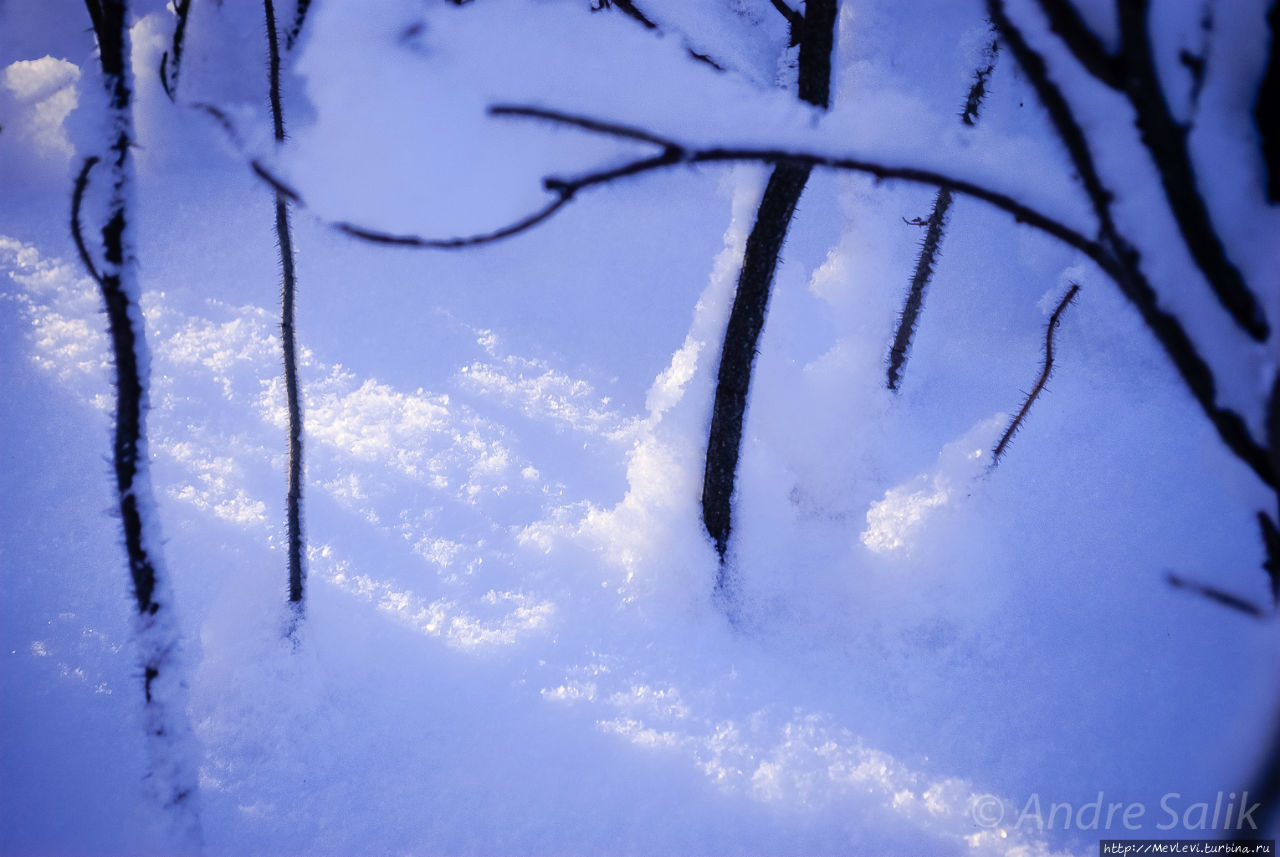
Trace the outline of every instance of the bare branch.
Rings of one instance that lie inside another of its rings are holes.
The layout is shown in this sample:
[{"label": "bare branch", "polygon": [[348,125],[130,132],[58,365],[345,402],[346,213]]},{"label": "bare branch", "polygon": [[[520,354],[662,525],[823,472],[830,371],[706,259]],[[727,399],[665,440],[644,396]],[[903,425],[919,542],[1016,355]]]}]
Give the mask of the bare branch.
[{"label": "bare branch", "polygon": [[986,94],[987,83],[994,70],[998,51],[998,41],[993,39],[988,45],[984,52],[985,65],[975,70],[973,82],[966,96],[965,104],[962,110],[961,119],[964,124],[972,127],[976,124],[981,106]]},{"label": "bare branch", "polygon": [[[909,355],[925,294],[931,280],[940,249],[952,196],[950,189],[940,188],[936,194],[929,218],[917,224],[927,226],[905,303],[895,332],[887,369],[887,388],[898,391],[904,367]],[[999,44],[993,39],[984,52],[985,65],[975,69],[973,81],[966,95],[965,103],[960,116],[963,123],[971,127],[976,124],[986,91],[987,82],[994,69]]]},{"label": "bare branch", "polygon": [[306,19],[309,9],[311,0],[297,0],[294,19],[293,23],[286,36],[285,43],[286,50],[292,50],[300,34]]},{"label": "bare branch", "polygon": [[772,4],[775,8],[786,20],[791,27],[797,30],[802,27],[804,19],[804,15],[788,6],[783,0],[771,0]]},{"label": "bare branch", "polygon": [[1166,580],[1169,585],[1176,589],[1186,590],[1202,596],[1213,602],[1248,616],[1255,619],[1263,619],[1267,615],[1262,608],[1248,600],[1213,586],[1182,578],[1171,572],[1166,572]]},{"label": "bare branch", "polygon": [[[289,630],[291,637],[303,615],[305,570],[303,556],[302,509],[303,419],[297,366],[295,320],[296,269],[288,209],[289,194],[279,187],[275,189],[275,227],[282,269],[281,290],[281,338],[288,413],[288,483],[286,499],[288,554],[288,601],[293,609],[292,624]],[[269,84],[274,132],[277,145],[283,143],[285,135],[280,87],[281,56],[273,0],[263,0],[269,48]],[[299,6],[298,27],[305,13],[305,6]]]},{"label": "bare branch", "polygon": [[919,316],[923,307],[924,295],[932,275],[939,251],[952,195],[948,189],[940,188],[937,192],[929,218],[925,223],[927,230],[920,249],[908,294],[891,347],[887,376],[887,385],[890,390],[898,391],[902,371],[908,356]]},{"label": "bare branch", "polygon": [[180,72],[185,40],[185,33],[189,15],[191,0],[178,0],[175,4],[176,22],[170,50],[163,54],[159,70],[162,86],[171,101],[175,98]]},{"label": "bare branch", "polygon": [[487,111],[489,115],[503,117],[533,118],[605,135],[647,143],[666,148],[682,148],[676,141],[644,130],[592,118],[574,115],[548,109],[522,105],[506,105],[501,104],[490,106]]},{"label": "bare branch", "polygon": [[[543,108],[502,106],[500,115],[530,117],[624,139],[647,142],[664,148],[662,155],[636,160],[617,168],[584,174],[572,179],[546,178],[543,183],[557,198],[534,212],[492,232],[438,240],[414,235],[392,235],[344,221],[333,226],[358,239],[400,246],[436,249],[457,249],[481,245],[515,236],[551,218],[579,190],[681,164],[724,163],[784,163],[865,174],[880,180],[895,180],[941,188],[983,201],[1084,254],[1117,283],[1156,337],[1227,447],[1271,487],[1277,486],[1267,451],[1253,439],[1241,415],[1217,405],[1214,377],[1178,319],[1159,308],[1155,292],[1138,265],[1139,255],[1118,233],[1109,214],[1110,193],[1101,185],[1079,128],[1059,92],[1060,120],[1074,132],[1081,158],[1069,147],[1102,223],[1103,241],[1091,239],[1056,219],[1004,193],[935,170],[881,163],[861,158],[824,155],[809,152],[749,147],[689,148],[673,140],[616,123],[573,115]],[[298,193],[257,161],[250,162],[254,172],[297,204],[305,204]],[[1028,74],[1038,86],[1047,82],[1040,61],[1040,76]],[[1001,28],[1011,43],[1010,26]]]},{"label": "bare branch", "polygon": [[625,14],[638,22],[647,29],[653,30],[658,28],[656,24],[639,10],[631,0],[602,0],[602,7],[611,5],[615,6]]},{"label": "bare branch", "polygon": [[102,287],[104,279],[96,267],[83,237],[80,216],[82,206],[83,196],[87,188],[90,170],[101,160],[96,156],[91,156],[86,159],[75,181],[72,198],[71,221],[71,230],[73,239],[82,262],[92,279]]},{"label": "bare branch", "polygon": [[991,467],[996,466],[1007,449],[1013,437],[1021,427],[1032,406],[1044,389],[1054,367],[1054,335],[1059,324],[1063,313],[1079,292],[1081,286],[1073,283],[1055,309],[1046,326],[1044,349],[1044,358],[1041,372],[1034,386],[999,441],[993,449]]},{"label": "bare branch", "polygon": [[1142,140],[1158,170],[1167,200],[1189,251],[1215,294],[1239,326],[1258,342],[1265,342],[1269,335],[1269,326],[1262,308],[1229,258],[1200,192],[1187,145],[1188,126],[1178,122],[1172,115],[1157,74],[1149,36],[1149,0],[1131,0],[1117,4],[1121,33],[1125,91],[1135,110]]},{"label": "bare branch", "polygon": [[1267,19],[1270,39],[1266,69],[1254,102],[1253,115],[1259,134],[1259,145],[1265,169],[1268,202],[1280,205],[1280,3],[1272,3]]},{"label": "bare branch", "polygon": [[1113,89],[1120,89],[1123,85],[1123,70],[1116,56],[1107,51],[1098,37],[1086,25],[1071,0],[1039,0],[1040,7],[1049,20],[1051,29],[1060,38],[1076,59],[1092,76]]},{"label": "bare branch", "polygon": [[542,209],[508,226],[489,233],[450,239],[427,239],[414,235],[395,235],[365,228],[351,223],[341,222],[333,224],[338,230],[355,238],[385,245],[417,248],[458,249],[496,242],[528,230],[548,219],[571,200],[570,196],[560,196]]},{"label": "bare branch", "polygon": [[1211,369],[1198,352],[1178,318],[1160,308],[1155,291],[1141,270],[1139,253],[1119,233],[1110,212],[1111,193],[1103,185],[1082,131],[1062,93],[1050,78],[1043,58],[1031,48],[1006,13],[1003,0],[988,0],[988,9],[992,20],[1027,75],[1076,168],[1100,223],[1102,245],[1097,245],[1106,264],[1099,262],[1138,311],[1147,327],[1152,331],[1226,446],[1271,488],[1277,488],[1277,476],[1271,467],[1267,450],[1255,441],[1240,415],[1217,404],[1216,383]]}]

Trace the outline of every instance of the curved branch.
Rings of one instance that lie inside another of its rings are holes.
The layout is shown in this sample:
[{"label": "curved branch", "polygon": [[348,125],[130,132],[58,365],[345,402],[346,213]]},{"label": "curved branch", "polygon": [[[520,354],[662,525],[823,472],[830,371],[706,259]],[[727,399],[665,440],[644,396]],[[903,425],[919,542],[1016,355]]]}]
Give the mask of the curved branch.
[{"label": "curved branch", "polygon": [[170,50],[163,53],[159,71],[163,89],[170,100],[174,100],[178,84],[185,39],[185,33],[189,15],[191,0],[178,0],[175,4],[176,22]]},{"label": "curved branch", "polygon": [[[670,139],[615,123],[539,108],[502,105],[489,108],[492,115],[523,116],[580,128],[589,132],[663,146],[662,155],[634,160],[622,166],[566,179],[551,177],[544,180],[545,187],[556,194],[556,199],[535,212],[494,231],[465,237],[435,239],[412,235],[392,235],[345,222],[331,225],[355,238],[400,246],[436,249],[455,249],[482,245],[518,235],[551,218],[580,190],[681,164],[724,163],[784,163],[864,174],[880,180],[894,180],[946,189],[984,202],[1011,215],[1015,219],[1081,252],[1116,282],[1149,327],[1228,448],[1273,489],[1277,485],[1267,451],[1253,439],[1241,415],[1217,405],[1213,373],[1200,356],[1178,318],[1159,308],[1155,291],[1138,267],[1138,253],[1120,237],[1109,215],[1110,193],[1102,186],[1086,149],[1077,164],[1102,223],[1103,241],[1091,239],[1062,222],[1002,192],[934,170],[886,164],[862,158],[831,156],[808,152],[752,147],[689,148]],[[257,161],[250,162],[255,173],[299,204],[305,204],[298,193]],[[1083,134],[1068,111],[1063,115],[1083,147]]]},{"label": "curved branch", "polygon": [[89,174],[92,169],[100,160],[98,156],[89,156],[85,161],[75,181],[73,190],[71,214],[71,231],[80,259],[91,277],[101,287],[103,283],[103,278],[94,263],[83,236],[80,219],[83,197],[88,185]]},{"label": "curved branch", "polygon": [[458,249],[492,243],[528,230],[553,216],[558,210],[570,201],[571,196],[561,195],[540,210],[507,226],[489,233],[450,239],[427,239],[414,235],[397,235],[369,229],[345,222],[334,223],[334,227],[349,236],[374,243],[413,248]]},{"label": "curved branch", "polygon": [[1013,437],[1021,427],[1032,406],[1044,389],[1054,367],[1054,334],[1060,323],[1062,314],[1073,301],[1080,290],[1080,285],[1073,283],[1053,312],[1046,326],[1044,348],[1044,358],[1041,372],[1032,390],[1027,395],[1021,407],[992,451],[992,467],[996,466],[1007,449]]}]

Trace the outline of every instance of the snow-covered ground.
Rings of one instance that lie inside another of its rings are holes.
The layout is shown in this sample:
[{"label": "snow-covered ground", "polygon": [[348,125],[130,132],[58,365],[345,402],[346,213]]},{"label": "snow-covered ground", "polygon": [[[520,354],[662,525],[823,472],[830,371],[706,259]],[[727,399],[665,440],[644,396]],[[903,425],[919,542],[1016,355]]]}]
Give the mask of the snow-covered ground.
[{"label": "snow-covered ground", "polygon": [[[1088,233],[1091,215],[1024,77],[1001,55],[976,130],[955,119],[987,35],[982,3],[933,3],[928,18],[893,0],[842,2],[831,115],[820,120],[794,98],[784,22],[767,0],[650,0],[661,35],[586,0],[451,2],[315,0],[286,81],[287,146],[271,152],[260,6],[195,0],[176,105],[155,74],[174,19],[158,2],[135,3],[138,257],[152,367],[151,451],[166,561],[176,590],[207,854],[1087,854],[1104,838],[1208,838],[1223,834],[1193,807],[1239,791],[1251,773],[1280,695],[1277,622],[1254,620],[1165,583],[1170,571],[1270,607],[1255,514],[1275,498],[1228,452],[1120,291],[1081,255],[973,200],[957,198],[901,393],[885,390],[884,360],[911,272],[933,190],[816,171],[792,223],[757,361],[737,492],[728,599],[712,597],[718,562],[697,505],[722,331],[767,168],[753,165],[681,167],[587,192],[544,225],[502,243],[452,252],[382,248],[339,235],[331,220],[442,237],[491,230],[546,202],[540,178],[618,163],[644,147],[483,114],[487,103],[529,103],[624,122],[694,142],[785,143],[953,168],[1029,200]],[[72,0],[0,2],[0,813],[0,853],[19,855],[160,854],[143,750],[142,689],[110,474],[111,362],[97,288],[80,264],[67,227],[71,178],[98,144],[99,76],[87,14]],[[1240,347],[1174,239],[1152,174],[1101,97],[1075,82],[1108,175],[1135,188],[1117,215],[1144,237],[1155,280],[1187,321],[1252,425],[1275,368],[1274,346]],[[285,408],[278,333],[278,266],[271,192],[245,162],[264,157],[311,206],[295,212],[306,444],[307,616],[296,647],[283,640]],[[1230,249],[1276,315],[1276,214],[1261,203],[1258,156],[1224,118],[1192,145],[1213,167]],[[1201,109],[1230,117],[1248,90],[1264,3],[1225,4]],[[1006,457],[992,470],[989,452],[1039,372],[1047,318],[1072,281],[1083,287],[1058,329],[1056,373]],[[1166,10],[1159,32],[1177,45],[1183,23]],[[1111,803],[1144,810],[1126,827]],[[217,105],[234,133],[192,104]]]}]

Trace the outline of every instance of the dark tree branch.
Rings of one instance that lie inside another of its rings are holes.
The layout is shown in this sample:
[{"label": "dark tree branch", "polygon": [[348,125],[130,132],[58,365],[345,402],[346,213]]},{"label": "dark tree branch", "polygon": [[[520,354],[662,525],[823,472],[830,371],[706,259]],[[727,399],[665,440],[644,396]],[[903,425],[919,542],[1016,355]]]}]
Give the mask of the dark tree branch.
[{"label": "dark tree branch", "polygon": [[1215,603],[1255,619],[1263,619],[1268,615],[1261,607],[1246,599],[1216,587],[1182,578],[1171,572],[1167,572],[1165,577],[1169,585],[1176,589],[1186,590],[1199,595]]},{"label": "dark tree branch", "polygon": [[191,0],[177,0],[175,6],[176,22],[170,50],[163,54],[159,70],[162,86],[171,101],[175,98],[179,79],[185,39],[185,34],[190,8]]},{"label": "dark tree branch", "polygon": [[676,141],[645,130],[597,119],[569,114],[559,111],[531,106],[513,105],[493,105],[488,108],[489,115],[499,117],[531,118],[576,128],[590,132],[654,145],[666,149],[684,149]]},{"label": "dark tree branch", "polygon": [[[861,158],[831,156],[781,149],[742,147],[714,147],[702,149],[686,146],[673,139],[614,123],[541,108],[501,105],[490,108],[491,115],[535,118],[623,139],[640,140],[662,148],[663,156],[633,161],[626,167],[585,174],[574,179],[546,179],[547,187],[570,187],[576,190],[603,183],[621,175],[631,175],[681,164],[753,162],[774,164],[791,163],[801,166],[862,173],[880,180],[898,180],[947,189],[988,203],[1012,215],[1017,221],[1042,231],[1084,253],[1110,273],[1117,263],[1097,241],[1087,238],[1059,221],[1028,206],[1007,195],[978,184],[933,170],[887,164]],[[444,246],[446,242],[417,238],[413,244],[420,246]],[[254,167],[268,182],[279,182],[254,161]],[[466,246],[456,242],[477,243],[474,239],[455,239],[447,246]]]},{"label": "dark tree branch", "polygon": [[1216,383],[1211,369],[1200,355],[1178,318],[1160,308],[1155,291],[1141,270],[1140,255],[1120,234],[1110,213],[1111,192],[1103,185],[1082,131],[1062,93],[1050,78],[1043,58],[1030,47],[1020,31],[1006,15],[1003,0],[987,0],[992,21],[1026,73],[1077,170],[1100,224],[1102,254],[1108,264],[1101,264],[1135,308],[1172,361],[1183,380],[1227,447],[1273,489],[1277,488],[1277,476],[1270,466],[1268,451],[1254,440],[1240,415],[1217,404]]},{"label": "dark tree branch", "polygon": [[91,277],[102,288],[104,279],[97,269],[83,237],[80,216],[84,194],[88,185],[89,175],[92,169],[100,160],[96,155],[86,158],[73,187],[71,216],[70,220],[72,236],[82,263]]},{"label": "dark tree branch", "polygon": [[637,8],[632,0],[602,0],[602,6],[615,6],[625,14],[638,22],[647,29],[653,30],[658,28],[657,24],[647,17]]},{"label": "dark tree branch", "polygon": [[1047,323],[1045,332],[1044,355],[1041,372],[1034,386],[1027,396],[1018,412],[1012,420],[999,441],[993,449],[991,467],[996,466],[1006,451],[1012,439],[1022,426],[1032,406],[1044,389],[1054,367],[1054,335],[1060,322],[1062,314],[1078,294],[1081,286],[1073,283],[1059,303]]},{"label": "dark tree branch", "polygon": [[294,19],[291,27],[287,34],[285,42],[286,50],[292,50],[298,38],[305,23],[310,6],[311,0],[297,0]]},{"label": "dark tree branch", "polygon": [[[727,583],[725,561],[732,524],[732,500],[755,356],[767,311],[777,264],[794,212],[812,170],[812,165],[778,162],[773,168],[745,246],[744,257],[721,351],[708,438],[702,499],[703,521],[721,559],[715,590],[724,594]],[[797,93],[802,101],[824,109],[829,106],[831,68],[837,0],[807,0],[801,28]],[[676,156],[676,151],[668,145],[663,156]]]},{"label": "dark tree branch", "polygon": [[1267,200],[1274,205],[1280,203],[1280,49],[1280,3],[1273,0],[1267,19],[1270,41],[1266,70],[1258,91],[1253,111],[1253,116],[1260,136],[1260,147],[1266,174]]},{"label": "dark tree branch", "polygon": [[964,124],[971,127],[975,125],[978,119],[981,105],[986,95],[986,88],[990,77],[994,70],[998,52],[998,41],[992,40],[984,52],[985,65],[975,70],[974,80],[966,96],[965,104],[961,114],[961,119]]},{"label": "dark tree branch", "polygon": [[782,163],[774,167],[759,206],[755,222],[747,240],[743,262],[725,333],[717,376],[704,473],[702,505],[704,523],[721,559],[716,588],[721,591],[726,585],[725,558],[732,526],[732,500],[754,359],[764,322],[777,263],[795,209],[811,171],[811,167]]},{"label": "dark tree branch", "polygon": [[1257,512],[1257,519],[1261,533],[1265,557],[1263,569],[1268,578],[1269,590],[1272,597],[1273,606],[1280,608],[1280,530],[1272,519],[1264,512]]},{"label": "dark tree branch", "polygon": [[[631,0],[597,0],[592,7],[592,11],[598,11],[615,6],[628,16],[642,25],[646,29],[653,31],[660,31],[659,26],[645,15]],[[724,67],[719,64],[708,55],[699,52],[690,47],[685,48],[691,58],[708,65],[718,71],[723,71]]]},{"label": "dark tree branch", "polygon": [[897,328],[891,348],[887,372],[887,385],[890,390],[898,391],[902,372],[908,357],[919,316],[923,306],[924,295],[932,276],[942,240],[947,214],[953,197],[951,191],[944,187],[937,191],[931,212],[926,224],[927,230],[920,249],[908,294]]},{"label": "dark tree branch", "polygon": [[772,5],[781,14],[791,27],[798,31],[803,27],[804,18],[804,14],[793,9],[781,0],[771,0]]},{"label": "dark tree branch", "polygon": [[269,96],[273,125],[274,137],[277,143],[283,142],[285,138],[280,82],[281,62],[281,55],[277,32],[276,20],[272,0],[264,0],[269,53]]},{"label": "dark tree branch", "polygon": [[[1184,242],[1215,295],[1234,321],[1256,341],[1265,341],[1270,333],[1264,312],[1229,258],[1212,222],[1197,183],[1187,147],[1188,126],[1178,123],[1173,117],[1157,75],[1148,32],[1149,0],[1127,0],[1116,4],[1121,36],[1121,52],[1116,56],[1107,53],[1096,36],[1086,26],[1070,0],[1038,0],[1050,22],[1050,26],[1085,69],[1103,83],[1124,92],[1135,111],[1142,141],[1152,158]],[[1039,66],[1034,75],[1049,80],[1042,59],[1028,49],[1020,32],[1008,32],[1011,26],[1001,0],[992,0],[1001,9],[1001,31],[1022,43],[1019,62],[1031,73],[1022,56]],[[1055,85],[1051,94],[1036,86],[1050,116],[1070,111]],[[1078,143],[1057,119],[1058,130],[1078,166],[1077,150],[1085,148],[1082,134]],[[1095,175],[1082,177],[1092,198],[1098,190],[1089,186]],[[1061,106],[1045,100],[1047,95]]]},{"label": "dark tree branch", "polygon": [[[1113,280],[1138,311],[1217,430],[1225,445],[1270,487],[1277,485],[1265,448],[1253,440],[1241,416],[1216,404],[1216,388],[1210,368],[1201,358],[1178,319],[1158,307],[1155,292],[1138,267],[1138,254],[1119,237],[1109,217],[1109,195],[1092,171],[1095,209],[1106,213],[1103,241],[1092,239],[1007,194],[934,170],[880,163],[863,158],[830,156],[807,152],[748,147],[688,148],[675,140],[614,123],[539,108],[504,105],[489,109],[493,115],[527,116],[623,139],[639,140],[642,133],[648,143],[663,147],[663,155],[632,161],[623,166],[567,179],[550,177],[543,182],[557,197],[534,213],[492,232],[463,237],[437,239],[411,235],[393,235],[349,223],[335,224],[335,228],[362,240],[408,247],[451,249],[477,246],[515,236],[543,222],[560,210],[579,190],[681,164],[758,162],[772,164],[784,163],[865,174],[880,180],[896,180],[941,188],[985,202],[1011,215],[1017,222],[1030,226],[1083,253]],[[250,162],[254,172],[293,201],[304,204],[300,195],[258,161]],[[1086,175],[1092,162],[1090,157],[1079,170]],[[1065,120],[1075,124],[1068,112]]]},{"label": "dark tree branch", "polygon": [[144,317],[138,305],[137,265],[132,246],[132,180],[133,94],[128,73],[130,53],[127,0],[85,0],[97,38],[102,81],[108,100],[110,190],[102,229],[102,265],[94,267],[80,231],[79,214],[90,171],[98,159],[88,158],[82,168],[73,191],[72,228],[77,247],[103,298],[114,365],[115,406],[112,453],[116,500],[136,610],[135,635],[142,667],[147,748],[155,791],[185,850],[198,848],[202,837],[197,802],[198,773],[173,742],[189,729],[182,700],[172,698],[180,682],[173,678],[178,635],[156,535],[149,460],[146,443],[145,418],[148,402],[148,369]]},{"label": "dark tree branch", "polygon": [[[927,289],[932,277],[944,233],[947,215],[952,199],[952,192],[945,187],[938,190],[929,217],[925,223],[927,229],[916,264],[908,293],[891,346],[887,372],[887,385],[890,390],[898,391],[903,369],[908,357]],[[986,91],[987,82],[994,69],[999,44],[993,40],[985,52],[986,64],[975,70],[973,82],[968,90],[961,114],[962,122],[971,127],[976,124]]]},{"label": "dark tree branch", "polygon": [[1165,194],[1184,240],[1196,263],[1219,300],[1240,327],[1261,343],[1269,337],[1269,327],[1263,310],[1250,291],[1239,271],[1229,259],[1200,192],[1187,145],[1188,126],[1174,120],[1159,80],[1149,38],[1149,0],[1129,0],[1117,4],[1121,35],[1125,91],[1136,112],[1138,129],[1160,175]]},{"label": "dark tree branch", "polygon": [[[289,443],[287,506],[288,554],[288,599],[295,611],[294,622],[301,617],[304,601],[304,586],[303,539],[301,518],[303,463],[303,422],[296,357],[295,312],[296,273],[288,209],[289,195],[277,187],[275,191],[275,226],[282,268],[282,288],[281,336],[289,423],[288,429]],[[269,52],[269,85],[274,134],[277,146],[285,141],[285,134],[280,86],[280,49],[272,0],[264,0]]]},{"label": "dark tree branch", "polygon": [[1076,59],[1091,75],[1109,87],[1119,90],[1123,87],[1124,73],[1118,58],[1107,51],[1098,37],[1086,25],[1071,0],[1039,0],[1040,7],[1050,22],[1050,28],[1060,38]]}]

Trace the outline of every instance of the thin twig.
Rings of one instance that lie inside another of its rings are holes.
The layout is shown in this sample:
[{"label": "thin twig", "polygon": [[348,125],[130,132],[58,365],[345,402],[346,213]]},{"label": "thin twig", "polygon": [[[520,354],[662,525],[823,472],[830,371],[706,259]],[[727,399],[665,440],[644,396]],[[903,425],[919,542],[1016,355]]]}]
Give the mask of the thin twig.
[{"label": "thin twig", "polygon": [[[912,279],[891,347],[887,371],[887,388],[898,391],[905,364],[908,358],[927,289],[931,280],[942,242],[948,213],[952,200],[952,192],[946,188],[940,188],[936,194],[929,218],[924,224],[927,228],[913,274]],[[993,40],[985,51],[986,64],[975,70],[974,79],[966,95],[965,103],[961,113],[961,121],[971,127],[976,124],[986,91],[987,82],[994,69],[999,44]]]},{"label": "thin twig", "polygon": [[923,307],[924,295],[934,270],[952,197],[951,191],[944,187],[937,191],[931,212],[926,224],[927,230],[922,243],[905,304],[894,337],[887,370],[887,385],[890,390],[898,391],[902,372],[908,357],[919,316]]},{"label": "thin twig", "polygon": [[[288,485],[286,498],[288,550],[288,599],[294,610],[292,634],[303,613],[305,570],[303,560],[303,537],[302,528],[303,422],[296,354],[295,311],[296,278],[294,254],[288,211],[289,195],[277,186],[275,190],[275,226],[282,268],[281,305],[281,335],[288,416],[289,455],[288,460]],[[280,86],[281,57],[272,0],[264,0],[269,52],[269,85],[274,134],[277,147],[285,141],[285,134]]]},{"label": "thin twig", "polygon": [[1055,309],[1046,326],[1044,349],[1044,357],[1041,372],[1034,386],[999,441],[993,449],[991,467],[995,467],[1006,451],[1013,437],[1021,427],[1032,406],[1044,389],[1054,367],[1054,335],[1063,313],[1079,292],[1081,286],[1073,283]]},{"label": "thin twig", "polygon": [[159,71],[163,89],[172,102],[175,98],[179,79],[185,39],[185,33],[189,15],[191,0],[178,0],[175,4],[176,22],[170,50],[163,53]]},{"label": "thin twig", "polygon": [[1263,619],[1268,615],[1261,607],[1246,599],[1213,586],[1182,578],[1172,572],[1166,572],[1166,580],[1169,585],[1176,589],[1186,590],[1202,596],[1215,603],[1241,613],[1255,619]]},{"label": "thin twig", "polygon": [[72,236],[81,260],[87,271],[94,281],[103,287],[103,279],[96,267],[83,237],[80,216],[84,194],[87,189],[90,171],[101,160],[96,156],[89,156],[85,161],[75,181],[72,198],[71,221]]}]

